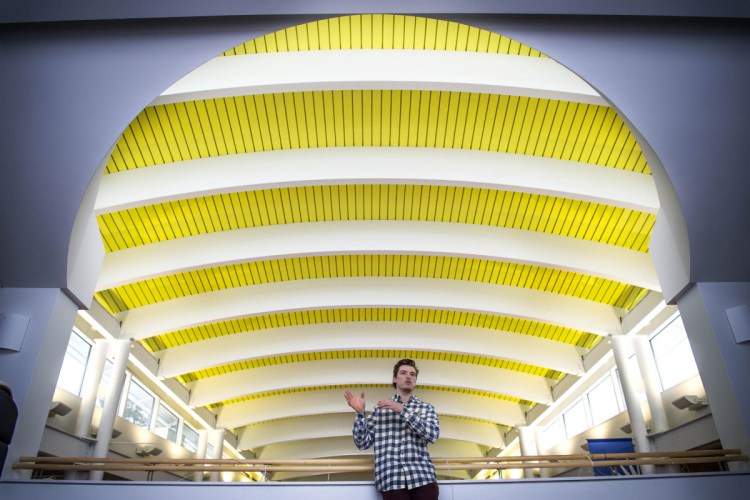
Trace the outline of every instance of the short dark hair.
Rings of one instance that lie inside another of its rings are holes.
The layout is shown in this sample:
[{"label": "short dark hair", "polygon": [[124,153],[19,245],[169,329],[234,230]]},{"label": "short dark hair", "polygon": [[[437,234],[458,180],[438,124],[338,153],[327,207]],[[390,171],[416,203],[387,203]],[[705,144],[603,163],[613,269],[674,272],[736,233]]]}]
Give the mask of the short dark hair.
[{"label": "short dark hair", "polygon": [[[397,362],[394,366],[393,371],[393,379],[397,376],[400,366],[409,366],[414,368],[418,377],[419,371],[414,360],[406,358],[407,359],[402,359]],[[394,381],[392,384],[395,389],[397,387]]]}]

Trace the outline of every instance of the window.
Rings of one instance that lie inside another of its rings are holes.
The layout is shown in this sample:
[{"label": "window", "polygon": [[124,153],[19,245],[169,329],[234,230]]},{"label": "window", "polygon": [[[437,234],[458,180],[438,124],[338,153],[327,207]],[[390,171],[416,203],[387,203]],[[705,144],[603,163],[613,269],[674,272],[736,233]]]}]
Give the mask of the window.
[{"label": "window", "polygon": [[108,392],[110,383],[112,378],[113,362],[108,359],[105,362],[99,387],[97,395],[97,406],[103,407],[105,398]]},{"label": "window", "polygon": [[182,446],[192,452],[196,452],[198,448],[199,433],[187,425],[184,425],[182,439]]},{"label": "window", "polygon": [[621,409],[619,404],[615,386],[611,374],[608,374],[598,383],[591,388],[587,395],[592,419],[592,424],[595,426],[620,413]]},{"label": "window", "polygon": [[583,400],[579,400],[568,410],[563,415],[564,424],[567,437],[570,438],[583,432],[589,428],[589,426],[586,409]]},{"label": "window", "polygon": [[177,442],[177,436],[179,424],[179,419],[177,415],[166,407],[163,403],[160,403],[158,408],[154,430],[154,433],[173,442]]},{"label": "window", "polygon": [[78,396],[80,396],[81,389],[91,349],[91,345],[80,335],[76,331],[72,331],[66,351],[58,380],[57,385],[65,390]]},{"label": "window", "polygon": [[677,317],[673,321],[652,337],[650,341],[663,391],[697,374],[698,372],[690,345],[681,318]]},{"label": "window", "polygon": [[139,384],[135,380],[131,380],[123,414],[123,418],[139,426],[149,429],[155,402],[155,397],[148,392]]},{"label": "window", "polygon": [[565,439],[565,428],[562,419],[557,418],[547,427],[543,430],[541,437],[543,449],[548,449],[554,447]]}]

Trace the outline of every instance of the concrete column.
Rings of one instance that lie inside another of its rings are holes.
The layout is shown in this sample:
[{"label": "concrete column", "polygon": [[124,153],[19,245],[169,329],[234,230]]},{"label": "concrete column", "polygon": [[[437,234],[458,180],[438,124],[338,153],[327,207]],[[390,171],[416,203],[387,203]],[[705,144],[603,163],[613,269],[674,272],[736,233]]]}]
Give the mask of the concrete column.
[{"label": "concrete column", "polygon": [[[211,429],[208,433],[208,442],[212,445],[213,449],[211,455],[206,458],[215,459],[222,459],[225,428],[218,428],[216,429]],[[220,472],[211,472],[210,481],[215,482],[220,481]]]},{"label": "concrete column", "polygon": [[[518,426],[519,436],[519,442],[522,456],[533,456],[538,455],[537,447],[533,430],[526,426]],[[534,478],[534,469],[530,468],[524,468],[523,473],[525,478]]]},{"label": "concrete column", "polygon": [[10,332],[22,341],[17,350],[0,348],[0,380],[5,381],[12,390],[19,414],[16,426],[2,473],[2,479],[30,477],[31,471],[13,471],[11,467],[22,456],[37,456],[50,406],[78,307],[74,301],[58,288],[0,288],[0,312],[24,315],[29,318],[29,323],[22,326],[24,331]]},{"label": "concrete column", "polygon": [[92,419],[96,405],[97,396],[103,373],[109,347],[107,341],[101,340],[96,340],[93,346],[88,362],[81,392],[81,404],[75,427],[75,434],[80,437],[90,437]]},{"label": "concrete column", "polygon": [[632,339],[640,372],[645,388],[651,415],[651,429],[652,433],[660,433],[668,430],[668,424],[666,414],[661,396],[661,386],[658,372],[648,338],[644,336],[638,336]]},{"label": "concrete column", "polygon": [[[623,336],[612,336],[612,342],[613,350],[623,391],[625,401],[637,452],[651,452],[650,444],[645,423],[636,389],[636,382],[638,374],[633,371],[628,362],[629,355],[633,352],[632,338]],[[640,468],[644,474],[654,474],[654,466],[645,465]]]},{"label": "concrete column", "polygon": [[[539,445],[542,441],[542,428],[538,427],[534,427],[534,435],[536,447],[537,449],[537,453],[540,453]],[[549,473],[550,469],[546,468],[540,468],[539,471],[540,477],[545,478],[550,477]]]},{"label": "concrete column", "polygon": [[[197,449],[195,453],[195,458],[206,458],[207,447],[208,441],[208,431],[204,430],[198,430],[199,437]],[[203,481],[203,471],[196,471],[193,476],[193,481],[198,482]]]},{"label": "concrete column", "polygon": [[[111,340],[109,344],[109,354],[113,356],[112,378],[105,398],[97,436],[97,441],[94,447],[93,458],[103,458],[107,456],[119,402],[123,389],[128,358],[131,347],[129,340]],[[92,471],[88,477],[92,480],[103,480],[103,471]]]},{"label": "concrete column", "polygon": [[[750,342],[739,342],[725,311],[733,307],[750,305],[750,282],[718,283],[697,283],[681,295],[677,303],[712,412],[713,417],[723,448],[739,448],[744,455],[750,453]],[[750,464],[742,462],[732,462],[727,465],[732,470],[750,470]]]},{"label": "concrete column", "polygon": [[[92,418],[95,410],[98,390],[107,356],[108,348],[108,344],[103,340],[96,340],[92,348],[89,356],[81,389],[81,402],[75,425],[74,434],[79,437],[88,439],[91,438],[91,430]],[[72,480],[79,478],[79,473],[75,471],[65,471],[65,479]]]}]

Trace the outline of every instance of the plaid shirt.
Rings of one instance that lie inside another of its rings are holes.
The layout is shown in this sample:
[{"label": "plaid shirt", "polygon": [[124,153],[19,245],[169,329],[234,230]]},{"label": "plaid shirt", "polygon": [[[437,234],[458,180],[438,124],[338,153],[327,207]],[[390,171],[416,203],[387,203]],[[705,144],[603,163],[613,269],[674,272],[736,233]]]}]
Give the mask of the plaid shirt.
[{"label": "plaid shirt", "polygon": [[[413,489],[436,481],[435,468],[431,461],[427,448],[428,443],[434,443],[439,435],[439,419],[433,406],[412,396],[400,414],[387,409],[375,408],[367,418],[365,414],[357,414],[353,427],[354,442],[358,449],[365,450],[374,444],[375,466],[375,485],[379,491],[387,491],[397,489]],[[391,398],[397,402],[402,403],[398,394]]]}]

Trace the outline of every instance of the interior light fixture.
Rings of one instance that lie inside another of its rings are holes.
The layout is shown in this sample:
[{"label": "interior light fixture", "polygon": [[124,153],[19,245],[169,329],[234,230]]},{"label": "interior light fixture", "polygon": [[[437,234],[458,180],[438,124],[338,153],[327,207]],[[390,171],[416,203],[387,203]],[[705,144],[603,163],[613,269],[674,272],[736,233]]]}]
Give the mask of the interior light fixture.
[{"label": "interior light fixture", "polygon": [[135,453],[140,456],[144,457],[149,456],[156,456],[162,453],[163,450],[155,445],[151,444],[144,444],[142,445],[137,445]]},{"label": "interior light fixture", "polygon": [[52,401],[48,414],[48,418],[52,418],[56,416],[64,416],[71,412],[72,408],[68,406],[64,403],[60,401]]},{"label": "interior light fixture", "polygon": [[[630,423],[628,423],[619,428],[621,429],[620,430],[627,434],[632,434],[632,427]],[[649,423],[645,424],[646,429],[647,433],[651,431],[651,427]]]},{"label": "interior light fixture", "polygon": [[[122,433],[122,432],[116,429],[116,428],[112,430],[111,438],[115,438],[119,437]],[[96,437],[98,434],[98,427],[94,426],[92,426],[90,432],[91,436]]]},{"label": "interior light fixture", "polygon": [[691,411],[695,411],[699,410],[708,406],[708,402],[706,397],[702,397],[695,395],[685,395],[671,402],[676,407],[681,410],[687,409]]}]

